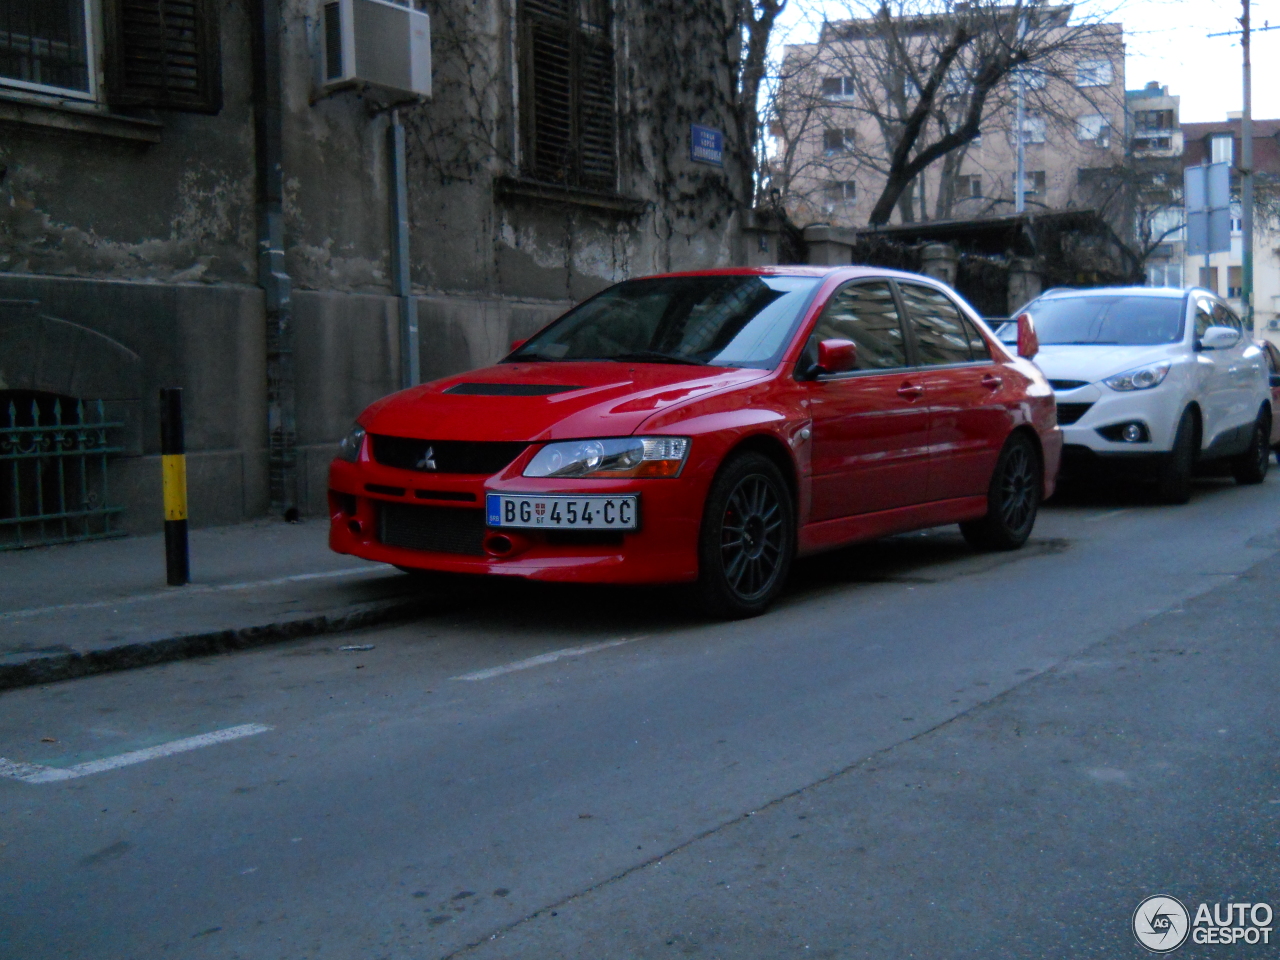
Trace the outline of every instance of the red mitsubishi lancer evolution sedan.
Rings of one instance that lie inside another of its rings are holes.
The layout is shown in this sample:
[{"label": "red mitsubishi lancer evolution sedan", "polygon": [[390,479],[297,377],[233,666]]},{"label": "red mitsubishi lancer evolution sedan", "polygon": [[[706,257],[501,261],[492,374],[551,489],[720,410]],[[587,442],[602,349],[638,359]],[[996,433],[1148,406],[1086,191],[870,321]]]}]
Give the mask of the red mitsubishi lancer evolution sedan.
[{"label": "red mitsubishi lancer evolution sedan", "polygon": [[543,580],[606,583],[694,582],[705,607],[719,617],[760,614],[783,588],[793,557],[904,531],[958,522],[969,542],[986,549],[1015,549],[1028,539],[1042,498],[1052,494],[1062,444],[1052,390],[1032,362],[1036,336],[1025,316],[1017,357],[1004,347],[964,301],[932,278],[874,268],[777,267],[674,274],[620,282],[564,314],[495,365],[402,391],[368,406],[344,441],[330,471],[331,549],[412,570],[511,575]]}]

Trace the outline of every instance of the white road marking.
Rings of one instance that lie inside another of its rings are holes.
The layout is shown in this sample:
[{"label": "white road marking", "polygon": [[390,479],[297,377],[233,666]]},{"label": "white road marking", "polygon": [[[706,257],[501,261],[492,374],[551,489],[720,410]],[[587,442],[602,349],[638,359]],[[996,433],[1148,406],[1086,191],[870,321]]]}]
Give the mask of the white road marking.
[{"label": "white road marking", "polygon": [[1085,522],[1095,522],[1110,519],[1125,513],[1129,512],[1128,508],[1124,508],[1106,513],[1085,518]]},{"label": "white road marking", "polygon": [[519,661],[453,677],[452,680],[481,681],[509,673],[528,669],[551,663],[564,658],[588,654],[634,642],[645,638],[639,637],[620,639],[573,648],[562,649]]},{"label": "white road marking", "polygon": [[178,598],[198,594],[245,590],[319,579],[359,576],[388,572],[387,566],[371,567],[345,568],[340,570],[292,575],[268,580],[217,585],[187,585],[180,589],[121,597],[115,599],[72,603],[36,608],[30,608],[0,613],[0,620],[30,617],[73,610],[99,609],[169,598]]},{"label": "white road marking", "polygon": [[261,724],[246,724],[210,733],[198,735],[111,757],[83,763],[67,768],[58,768],[10,760],[0,757],[0,776],[34,784],[54,782],[81,777],[147,761],[266,732],[274,728]]}]

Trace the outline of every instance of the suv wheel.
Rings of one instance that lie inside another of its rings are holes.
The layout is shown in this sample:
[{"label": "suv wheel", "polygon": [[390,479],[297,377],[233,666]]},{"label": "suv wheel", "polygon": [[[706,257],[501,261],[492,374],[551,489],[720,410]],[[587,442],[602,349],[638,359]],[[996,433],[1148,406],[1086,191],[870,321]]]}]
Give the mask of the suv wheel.
[{"label": "suv wheel", "polygon": [[1258,484],[1264,481],[1268,471],[1270,460],[1269,440],[1271,427],[1269,411],[1263,408],[1255,422],[1249,448],[1231,461],[1231,470],[1236,481],[1241,484]]},{"label": "suv wheel", "polygon": [[960,523],[961,533],[972,546],[989,550],[1016,550],[1025,544],[1034,526],[1043,490],[1043,469],[1036,445],[1022,433],[1015,433],[1009,438],[1000,454],[989,486],[987,514],[982,519]]},{"label": "suv wheel", "polygon": [[705,611],[719,618],[742,618],[761,614],[783,589],[795,551],[795,525],[791,494],[781,472],[772,461],[754,452],[733,456],[721,469],[709,492],[704,511],[699,548],[699,572],[698,589]]},{"label": "suv wheel", "polygon": [[1173,448],[1157,482],[1156,497],[1159,502],[1172,505],[1187,504],[1191,495],[1191,480],[1197,454],[1197,424],[1195,414],[1188,408],[1180,420],[1175,436]]}]

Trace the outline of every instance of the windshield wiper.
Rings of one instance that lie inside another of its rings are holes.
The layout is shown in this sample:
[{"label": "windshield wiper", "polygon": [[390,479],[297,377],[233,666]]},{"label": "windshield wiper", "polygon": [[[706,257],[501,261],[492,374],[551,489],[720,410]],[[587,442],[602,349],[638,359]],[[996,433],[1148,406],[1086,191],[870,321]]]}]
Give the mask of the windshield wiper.
[{"label": "windshield wiper", "polygon": [[634,361],[696,365],[708,365],[705,361],[654,351],[638,351],[613,355],[604,359],[623,362],[628,361]]}]

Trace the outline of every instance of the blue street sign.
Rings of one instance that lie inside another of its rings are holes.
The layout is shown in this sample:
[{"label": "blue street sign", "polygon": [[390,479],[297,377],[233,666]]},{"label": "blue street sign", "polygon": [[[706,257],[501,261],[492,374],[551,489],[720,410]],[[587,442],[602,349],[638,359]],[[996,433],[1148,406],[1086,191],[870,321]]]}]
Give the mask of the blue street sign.
[{"label": "blue street sign", "polygon": [[694,161],[723,167],[723,131],[694,124],[690,128],[690,157]]},{"label": "blue street sign", "polygon": [[1224,163],[1187,167],[1184,171],[1184,198],[1187,229],[1187,253],[1194,256],[1230,250],[1230,164]]}]

